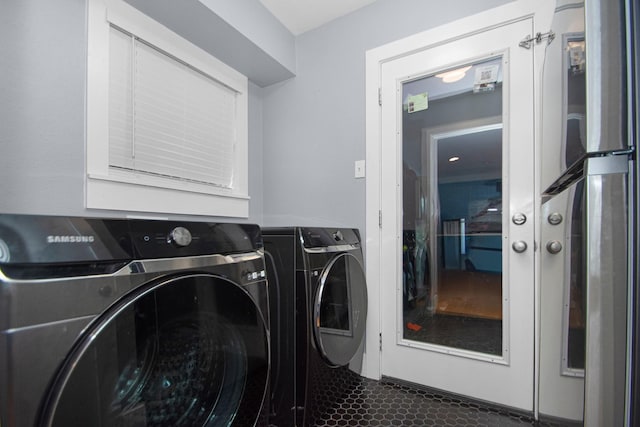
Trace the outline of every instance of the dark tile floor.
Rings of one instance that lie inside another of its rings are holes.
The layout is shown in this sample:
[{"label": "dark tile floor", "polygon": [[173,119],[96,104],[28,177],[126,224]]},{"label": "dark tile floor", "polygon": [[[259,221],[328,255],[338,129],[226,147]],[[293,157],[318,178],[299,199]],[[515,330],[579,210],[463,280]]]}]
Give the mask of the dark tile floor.
[{"label": "dark tile floor", "polygon": [[[530,414],[515,412],[505,408],[467,399],[417,385],[384,378],[380,381],[363,378],[345,368],[329,371],[319,363],[311,373],[316,387],[307,412],[307,424],[314,427],[353,426],[401,427],[405,426],[484,427],[536,426],[543,427],[576,427],[582,424],[534,420]],[[412,340],[434,343],[490,354],[502,354],[502,321],[453,316],[428,316],[422,308],[415,307],[405,313],[405,323],[412,322],[414,329],[406,328],[404,337]]]},{"label": "dark tile floor", "polygon": [[502,355],[502,321],[469,317],[446,315],[429,315],[425,310],[418,308],[405,313],[405,325],[413,324],[421,329],[415,330],[406,327],[404,331],[404,338],[410,340],[441,345],[495,355]]},{"label": "dark tile floor", "polygon": [[343,376],[343,380],[351,382],[348,392],[337,400],[321,419],[314,420],[314,427],[345,426],[383,426],[387,427],[414,426],[449,426],[454,427],[461,426],[509,427],[514,426],[575,427],[575,424],[565,424],[554,422],[537,422],[526,414],[511,412],[501,408],[467,400],[417,386],[401,383],[386,379],[376,381],[360,377],[354,374]]}]

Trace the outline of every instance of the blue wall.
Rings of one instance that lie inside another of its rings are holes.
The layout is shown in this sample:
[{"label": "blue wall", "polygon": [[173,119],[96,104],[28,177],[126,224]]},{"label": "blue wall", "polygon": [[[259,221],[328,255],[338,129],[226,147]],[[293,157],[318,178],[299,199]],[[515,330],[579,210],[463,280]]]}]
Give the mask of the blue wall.
[{"label": "blue wall", "polygon": [[[464,218],[468,228],[474,220],[470,217],[469,206],[476,204],[483,205],[485,201],[492,199],[499,199],[503,196],[499,190],[500,180],[492,180],[450,183],[439,185],[440,205],[440,211],[441,221]],[[485,236],[479,234],[467,234],[466,241],[466,254],[459,262],[451,261],[455,255],[453,238],[443,237],[445,266],[450,269],[454,264],[463,265],[465,259],[469,259],[477,271],[502,272],[502,256],[499,250],[502,246],[502,237],[495,235]]]}]

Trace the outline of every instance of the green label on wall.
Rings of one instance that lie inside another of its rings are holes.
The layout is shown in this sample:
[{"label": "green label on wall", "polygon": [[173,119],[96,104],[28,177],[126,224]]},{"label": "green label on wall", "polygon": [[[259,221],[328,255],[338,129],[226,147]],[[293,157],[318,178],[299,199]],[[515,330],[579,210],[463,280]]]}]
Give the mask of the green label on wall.
[{"label": "green label on wall", "polygon": [[408,113],[412,113],[428,109],[428,96],[427,92],[425,92],[417,95],[408,96],[407,101],[407,109]]}]

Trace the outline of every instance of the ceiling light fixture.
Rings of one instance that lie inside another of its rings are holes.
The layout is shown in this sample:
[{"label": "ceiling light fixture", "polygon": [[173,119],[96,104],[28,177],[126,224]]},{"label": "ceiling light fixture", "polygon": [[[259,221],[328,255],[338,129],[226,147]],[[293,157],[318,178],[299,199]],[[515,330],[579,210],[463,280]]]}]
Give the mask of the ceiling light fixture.
[{"label": "ceiling light fixture", "polygon": [[454,162],[459,160],[460,158],[456,156],[454,156],[448,159],[449,162]]},{"label": "ceiling light fixture", "polygon": [[444,83],[450,83],[458,81],[465,77],[467,71],[471,69],[471,66],[468,66],[442,73],[436,75],[437,78],[441,78]]}]

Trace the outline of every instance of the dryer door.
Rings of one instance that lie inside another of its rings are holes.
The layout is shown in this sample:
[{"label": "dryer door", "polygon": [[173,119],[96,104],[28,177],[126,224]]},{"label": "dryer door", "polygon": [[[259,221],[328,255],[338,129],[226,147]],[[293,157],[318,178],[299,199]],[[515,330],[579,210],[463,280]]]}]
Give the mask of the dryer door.
[{"label": "dryer door", "polygon": [[230,281],[206,273],[175,278],[146,286],[125,298],[98,318],[82,336],[57,375],[42,411],[41,425],[51,426],[94,425],[111,426],[138,425],[147,426],[226,426],[231,425],[254,426],[261,411],[268,380],[268,333],[261,313],[245,289]]},{"label": "dryer door", "polygon": [[356,354],[364,338],[367,309],[367,293],[365,275],[360,261],[350,253],[341,253],[332,259],[322,272],[314,301],[313,324],[314,335],[318,349],[325,360],[333,366],[340,366],[347,365]]}]

